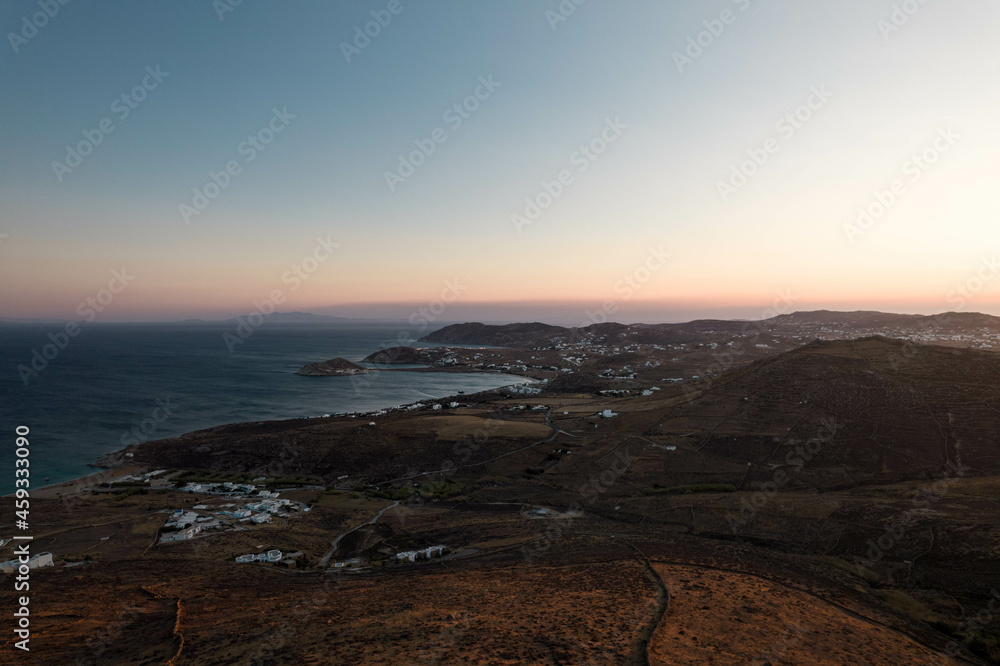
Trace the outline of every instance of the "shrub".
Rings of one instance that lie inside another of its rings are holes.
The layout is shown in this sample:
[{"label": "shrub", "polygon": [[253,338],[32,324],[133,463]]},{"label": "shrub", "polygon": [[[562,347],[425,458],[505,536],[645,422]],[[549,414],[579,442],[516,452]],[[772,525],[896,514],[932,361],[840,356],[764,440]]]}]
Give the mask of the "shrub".
[{"label": "shrub", "polygon": [[448,480],[444,481],[438,481],[426,482],[420,486],[420,493],[423,497],[432,498],[444,498],[456,496],[462,494],[465,489],[462,485],[461,485]]},{"label": "shrub", "polygon": [[685,485],[675,486],[668,488],[649,488],[642,490],[643,494],[681,494],[704,493],[720,493],[733,492],[738,489],[732,484],[694,484],[692,485]]}]

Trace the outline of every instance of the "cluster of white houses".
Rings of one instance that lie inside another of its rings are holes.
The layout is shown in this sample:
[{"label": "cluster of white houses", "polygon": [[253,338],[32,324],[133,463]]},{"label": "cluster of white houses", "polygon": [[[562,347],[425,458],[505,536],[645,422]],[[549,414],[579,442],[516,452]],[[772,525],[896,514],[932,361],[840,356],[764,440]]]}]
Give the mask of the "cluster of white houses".
[{"label": "cluster of white houses", "polygon": [[282,557],[282,551],[276,549],[256,554],[249,554],[238,556],[235,561],[242,563],[259,562],[266,562],[275,563],[281,561]]},{"label": "cluster of white houses", "polygon": [[444,545],[431,546],[421,550],[397,552],[395,558],[400,561],[413,563],[420,559],[430,559],[433,557],[442,555],[445,548]]},{"label": "cluster of white houses", "polygon": [[259,497],[264,498],[277,498],[280,493],[274,491],[260,490],[253,484],[238,484],[230,482],[216,483],[198,483],[192,482],[180,487],[178,490],[182,492],[249,496],[255,494]]},{"label": "cluster of white houses", "polygon": [[223,505],[214,511],[215,515],[202,515],[196,511],[201,510],[212,511],[212,507],[205,505],[196,505],[193,510],[176,509],[165,523],[160,539],[161,543],[175,542],[192,538],[205,530],[220,529],[227,529],[231,527],[231,520],[246,523],[260,524],[272,522],[273,517],[288,517],[292,511],[308,511],[309,508],[287,499],[278,499],[270,496],[266,499],[258,499],[237,508],[236,504]]},{"label": "cluster of white houses", "polygon": [[236,557],[236,562],[241,563],[258,563],[278,565],[296,569],[298,561],[303,557],[303,553],[298,551],[289,553],[284,553],[280,550],[276,549],[272,549],[262,553],[241,555]]},{"label": "cluster of white houses", "polygon": [[137,482],[148,483],[154,478],[166,472],[167,470],[161,469],[138,475],[128,475],[120,477],[114,479],[114,481],[119,483],[124,482]]}]

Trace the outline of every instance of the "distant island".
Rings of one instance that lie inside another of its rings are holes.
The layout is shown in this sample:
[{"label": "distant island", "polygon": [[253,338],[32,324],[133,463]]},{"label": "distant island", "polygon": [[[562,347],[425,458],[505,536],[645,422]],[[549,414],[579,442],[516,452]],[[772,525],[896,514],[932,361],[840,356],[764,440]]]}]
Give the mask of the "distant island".
[{"label": "distant island", "polygon": [[[312,323],[339,322],[358,321],[353,319],[344,317],[325,315],[319,315],[308,312],[295,311],[293,312],[275,312],[267,316],[268,321],[274,323]],[[238,318],[232,318],[225,320],[228,322],[236,322]]]}]

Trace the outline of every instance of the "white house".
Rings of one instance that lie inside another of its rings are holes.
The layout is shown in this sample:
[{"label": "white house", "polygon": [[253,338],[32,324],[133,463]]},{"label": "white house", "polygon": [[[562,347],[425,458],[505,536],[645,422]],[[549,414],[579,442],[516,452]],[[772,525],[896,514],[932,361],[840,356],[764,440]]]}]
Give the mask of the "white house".
[{"label": "white house", "polygon": [[257,557],[253,554],[249,554],[245,555],[237,556],[236,561],[242,563],[246,563],[253,562]]},{"label": "white house", "polygon": [[7,573],[15,573],[22,564],[26,564],[29,569],[33,569],[54,566],[53,558],[51,552],[42,552],[30,557],[26,563],[23,563],[18,559],[11,560],[6,562],[0,563],[0,571]]},{"label": "white house", "polygon": [[200,516],[194,511],[186,511],[179,509],[174,511],[170,518],[166,523],[165,526],[171,527],[184,528],[195,523]]},{"label": "white house", "polygon": [[201,532],[201,526],[196,525],[185,529],[173,532],[168,532],[161,535],[160,539],[160,543],[166,543],[194,538],[192,537]]},{"label": "white house", "polygon": [[276,549],[267,551],[266,558],[268,562],[279,562],[282,558],[282,552]]}]

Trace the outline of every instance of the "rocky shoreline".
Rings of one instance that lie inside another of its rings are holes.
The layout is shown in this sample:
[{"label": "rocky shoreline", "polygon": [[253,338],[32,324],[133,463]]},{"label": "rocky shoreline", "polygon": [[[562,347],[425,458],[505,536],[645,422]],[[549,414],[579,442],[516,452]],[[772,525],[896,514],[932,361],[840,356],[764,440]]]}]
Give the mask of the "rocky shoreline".
[{"label": "rocky shoreline", "polygon": [[338,357],[338,358],[316,363],[308,364],[297,370],[295,374],[305,376],[348,376],[367,373],[369,369],[360,366],[346,359]]}]

